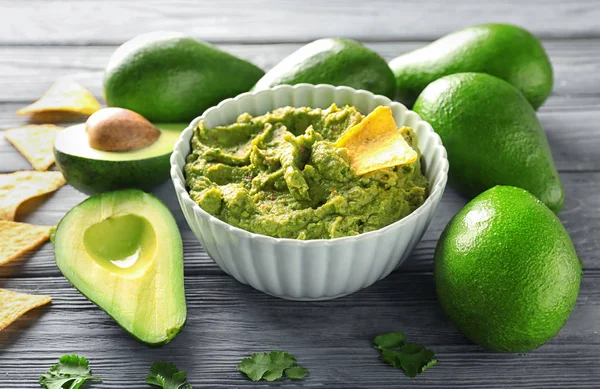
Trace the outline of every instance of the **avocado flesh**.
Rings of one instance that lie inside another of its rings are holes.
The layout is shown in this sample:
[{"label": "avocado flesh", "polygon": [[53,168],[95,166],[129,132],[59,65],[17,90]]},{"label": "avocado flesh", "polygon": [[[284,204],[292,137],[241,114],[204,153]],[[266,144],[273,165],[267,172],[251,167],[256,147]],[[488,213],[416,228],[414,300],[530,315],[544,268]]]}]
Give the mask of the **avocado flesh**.
[{"label": "avocado flesh", "polygon": [[138,190],[122,190],[102,194],[89,198],[68,212],[58,225],[55,235],[55,256],[58,267],[75,288],[106,312],[124,329],[140,341],[151,346],[160,346],[166,344],[178,334],[186,320],[186,307],[184,287],[182,242],[176,222],[167,207],[158,198]]},{"label": "avocado flesh", "polygon": [[167,124],[155,124],[161,131],[160,137],[152,144],[140,150],[124,152],[114,152],[97,150],[90,147],[85,130],[85,123],[69,127],[59,132],[55,141],[54,150],[56,162],[69,184],[82,191],[91,194],[126,188],[135,188],[149,191],[166,180],[169,176],[170,166],[170,156],[181,131],[188,125],[181,123],[171,123]]},{"label": "avocado flesh", "polygon": [[85,129],[85,124],[80,124],[69,127],[60,132],[55,142],[55,148],[63,153],[83,158],[110,161],[127,161],[151,158],[171,153],[176,142],[181,132],[187,125],[178,123],[172,124],[155,124],[155,126],[161,130],[161,135],[156,141],[147,147],[138,150],[123,152],[105,151],[93,149],[89,144],[87,135]]}]

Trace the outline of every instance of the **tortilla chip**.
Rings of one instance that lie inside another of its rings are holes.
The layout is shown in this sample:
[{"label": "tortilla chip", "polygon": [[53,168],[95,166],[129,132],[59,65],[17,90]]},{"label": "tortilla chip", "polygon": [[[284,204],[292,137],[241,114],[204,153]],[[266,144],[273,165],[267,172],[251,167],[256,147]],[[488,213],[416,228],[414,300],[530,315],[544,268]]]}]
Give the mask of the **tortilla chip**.
[{"label": "tortilla chip", "polygon": [[50,296],[25,294],[2,289],[0,289],[0,330],[2,330],[11,324],[24,314],[33,309],[48,304],[52,300]]},{"label": "tortilla chip", "polygon": [[0,220],[14,220],[16,212],[19,206],[28,199],[52,192],[63,186],[66,182],[61,172],[55,171],[42,172],[34,171],[19,171],[9,174],[0,174]]},{"label": "tortilla chip", "polygon": [[26,252],[38,247],[49,239],[50,235],[51,226],[40,226],[10,221],[0,221],[0,265],[8,263],[24,254]]},{"label": "tortilla chip", "polygon": [[413,163],[417,160],[418,154],[406,141],[402,135],[405,129],[398,129],[389,107],[379,106],[358,124],[346,131],[336,142],[336,147],[343,147],[347,149],[350,160],[350,164],[356,175],[362,175],[380,169]]},{"label": "tortilla chip", "polygon": [[17,115],[25,115],[49,111],[63,111],[77,113],[86,115],[90,115],[99,110],[101,106],[92,94],[85,88],[73,80],[64,79],[55,82],[45,94],[37,101],[32,104],[17,111]]},{"label": "tortilla chip", "polygon": [[4,131],[5,139],[11,143],[31,164],[33,168],[39,171],[45,171],[55,162],[53,146],[57,131],[63,128],[56,126],[47,124],[45,125],[30,125],[18,128],[11,129]]}]

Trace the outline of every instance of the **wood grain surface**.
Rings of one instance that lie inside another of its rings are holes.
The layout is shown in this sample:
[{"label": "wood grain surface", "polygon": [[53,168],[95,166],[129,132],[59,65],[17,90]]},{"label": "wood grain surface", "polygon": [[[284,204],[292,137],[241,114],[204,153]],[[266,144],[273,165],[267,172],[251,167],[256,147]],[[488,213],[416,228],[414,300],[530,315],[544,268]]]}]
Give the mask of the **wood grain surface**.
[{"label": "wood grain surface", "polygon": [[[0,267],[0,288],[52,295],[53,304],[30,313],[0,333],[0,389],[36,388],[38,379],[61,355],[76,352],[89,358],[94,372],[106,380],[90,388],[148,388],[143,382],[151,363],[158,359],[170,360],[186,371],[194,388],[227,388],[318,387],[348,389],[357,388],[600,388],[600,23],[600,3],[596,0],[505,0],[492,3],[467,0],[392,1],[310,1],[296,2],[247,0],[205,1],[8,1],[0,1],[0,130],[26,124],[29,119],[15,116],[16,109],[38,98],[58,77],[72,77],[86,86],[102,101],[101,83],[104,66],[117,45],[138,33],[154,30],[179,30],[213,42],[225,50],[252,61],[267,70],[307,41],[324,36],[346,36],[360,39],[389,59],[418,47],[454,29],[483,22],[508,22],[525,26],[541,37],[554,65],[555,79],[553,94],[539,112],[566,190],[566,205],[560,216],[585,266],[579,301],[569,321],[556,338],[537,350],[524,354],[500,354],[486,351],[465,339],[445,317],[436,300],[431,271],[433,253],[438,237],[449,219],[468,201],[448,187],[429,230],[406,263],[389,277],[354,295],[328,302],[311,303],[291,302],[264,295],[224,274],[209,258],[186,225],[169,181],[154,191],[174,213],[184,241],[188,322],[182,333],[167,347],[153,350],[134,341],[105,314],[71,287],[56,268],[50,243],[10,264]],[[434,348],[440,364],[413,380],[379,361],[369,342],[376,334],[402,330],[412,340]],[[291,352],[311,373],[304,381],[267,384],[250,382],[234,368],[241,359],[251,353],[281,349]],[[38,224],[54,224],[86,196],[66,185],[54,194],[27,202],[18,212],[18,220]],[[0,173],[32,168],[4,138],[0,131]]]},{"label": "wood grain surface", "polygon": [[304,0],[300,1],[282,0],[161,1],[157,0],[137,0],[129,1],[107,0],[61,1],[29,0],[23,1],[1,0],[0,13],[10,17],[10,23],[0,23],[0,42],[7,44],[54,45],[91,45],[118,44],[140,33],[156,30],[170,30],[181,31],[212,42],[302,42],[329,36],[343,36],[369,41],[376,41],[433,39],[462,27],[480,23],[507,22],[523,26],[542,37],[571,38],[600,37],[600,3],[596,0],[500,0],[492,2],[468,0],[406,0],[402,1],[386,0],[361,1],[357,0]]}]

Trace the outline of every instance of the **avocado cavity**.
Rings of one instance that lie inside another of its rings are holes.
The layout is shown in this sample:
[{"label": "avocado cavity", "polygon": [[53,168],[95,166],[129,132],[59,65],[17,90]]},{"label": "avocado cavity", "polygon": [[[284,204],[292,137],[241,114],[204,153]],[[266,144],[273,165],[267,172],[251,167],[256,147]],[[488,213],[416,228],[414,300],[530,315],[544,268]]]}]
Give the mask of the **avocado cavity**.
[{"label": "avocado cavity", "polygon": [[156,235],[152,226],[145,217],[131,214],[120,216],[111,216],[87,228],[84,234],[84,246],[89,255],[99,264],[110,271],[125,275],[143,274],[148,265],[153,261],[156,245]]},{"label": "avocado cavity", "polygon": [[161,133],[155,126],[142,116],[130,110],[121,108],[105,108],[96,112],[89,117],[86,123],[86,132],[88,136],[89,145],[96,150],[109,151],[135,151],[146,147],[154,143],[159,137]]}]

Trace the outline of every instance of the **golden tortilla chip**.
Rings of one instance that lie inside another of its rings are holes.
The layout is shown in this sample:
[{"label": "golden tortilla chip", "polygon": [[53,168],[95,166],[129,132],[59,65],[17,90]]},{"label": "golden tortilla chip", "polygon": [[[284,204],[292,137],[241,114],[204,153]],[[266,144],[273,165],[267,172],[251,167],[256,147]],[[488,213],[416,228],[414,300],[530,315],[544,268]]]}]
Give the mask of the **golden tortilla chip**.
[{"label": "golden tortilla chip", "polygon": [[413,163],[417,160],[418,154],[406,141],[403,136],[404,129],[398,129],[389,107],[379,106],[359,123],[345,132],[336,143],[336,147],[343,147],[347,149],[350,160],[350,164],[356,175],[361,175],[384,168]]},{"label": "golden tortilla chip", "polygon": [[14,322],[20,317],[32,309],[48,304],[52,300],[50,296],[25,294],[2,289],[0,289],[0,330],[2,330]]},{"label": "golden tortilla chip", "polygon": [[55,171],[40,172],[36,171],[19,171],[9,174],[0,174],[0,220],[14,220],[16,212],[19,206],[28,199],[52,192],[63,186],[66,182],[61,172]]},{"label": "golden tortilla chip", "polygon": [[63,128],[54,125],[46,124],[44,125],[30,125],[18,128],[11,129],[4,131],[5,139],[8,141],[30,162],[34,169],[41,171],[47,170],[55,161],[53,149],[53,146],[57,131]]},{"label": "golden tortilla chip", "polygon": [[17,112],[18,115],[25,115],[49,111],[63,111],[77,113],[85,115],[90,115],[102,108],[93,95],[85,88],[73,80],[64,79],[56,82],[49,89],[39,100],[28,106],[20,109]]},{"label": "golden tortilla chip", "polygon": [[40,226],[10,221],[0,221],[0,265],[5,264],[19,257],[25,253],[39,246],[48,240],[50,235],[51,226]]}]

